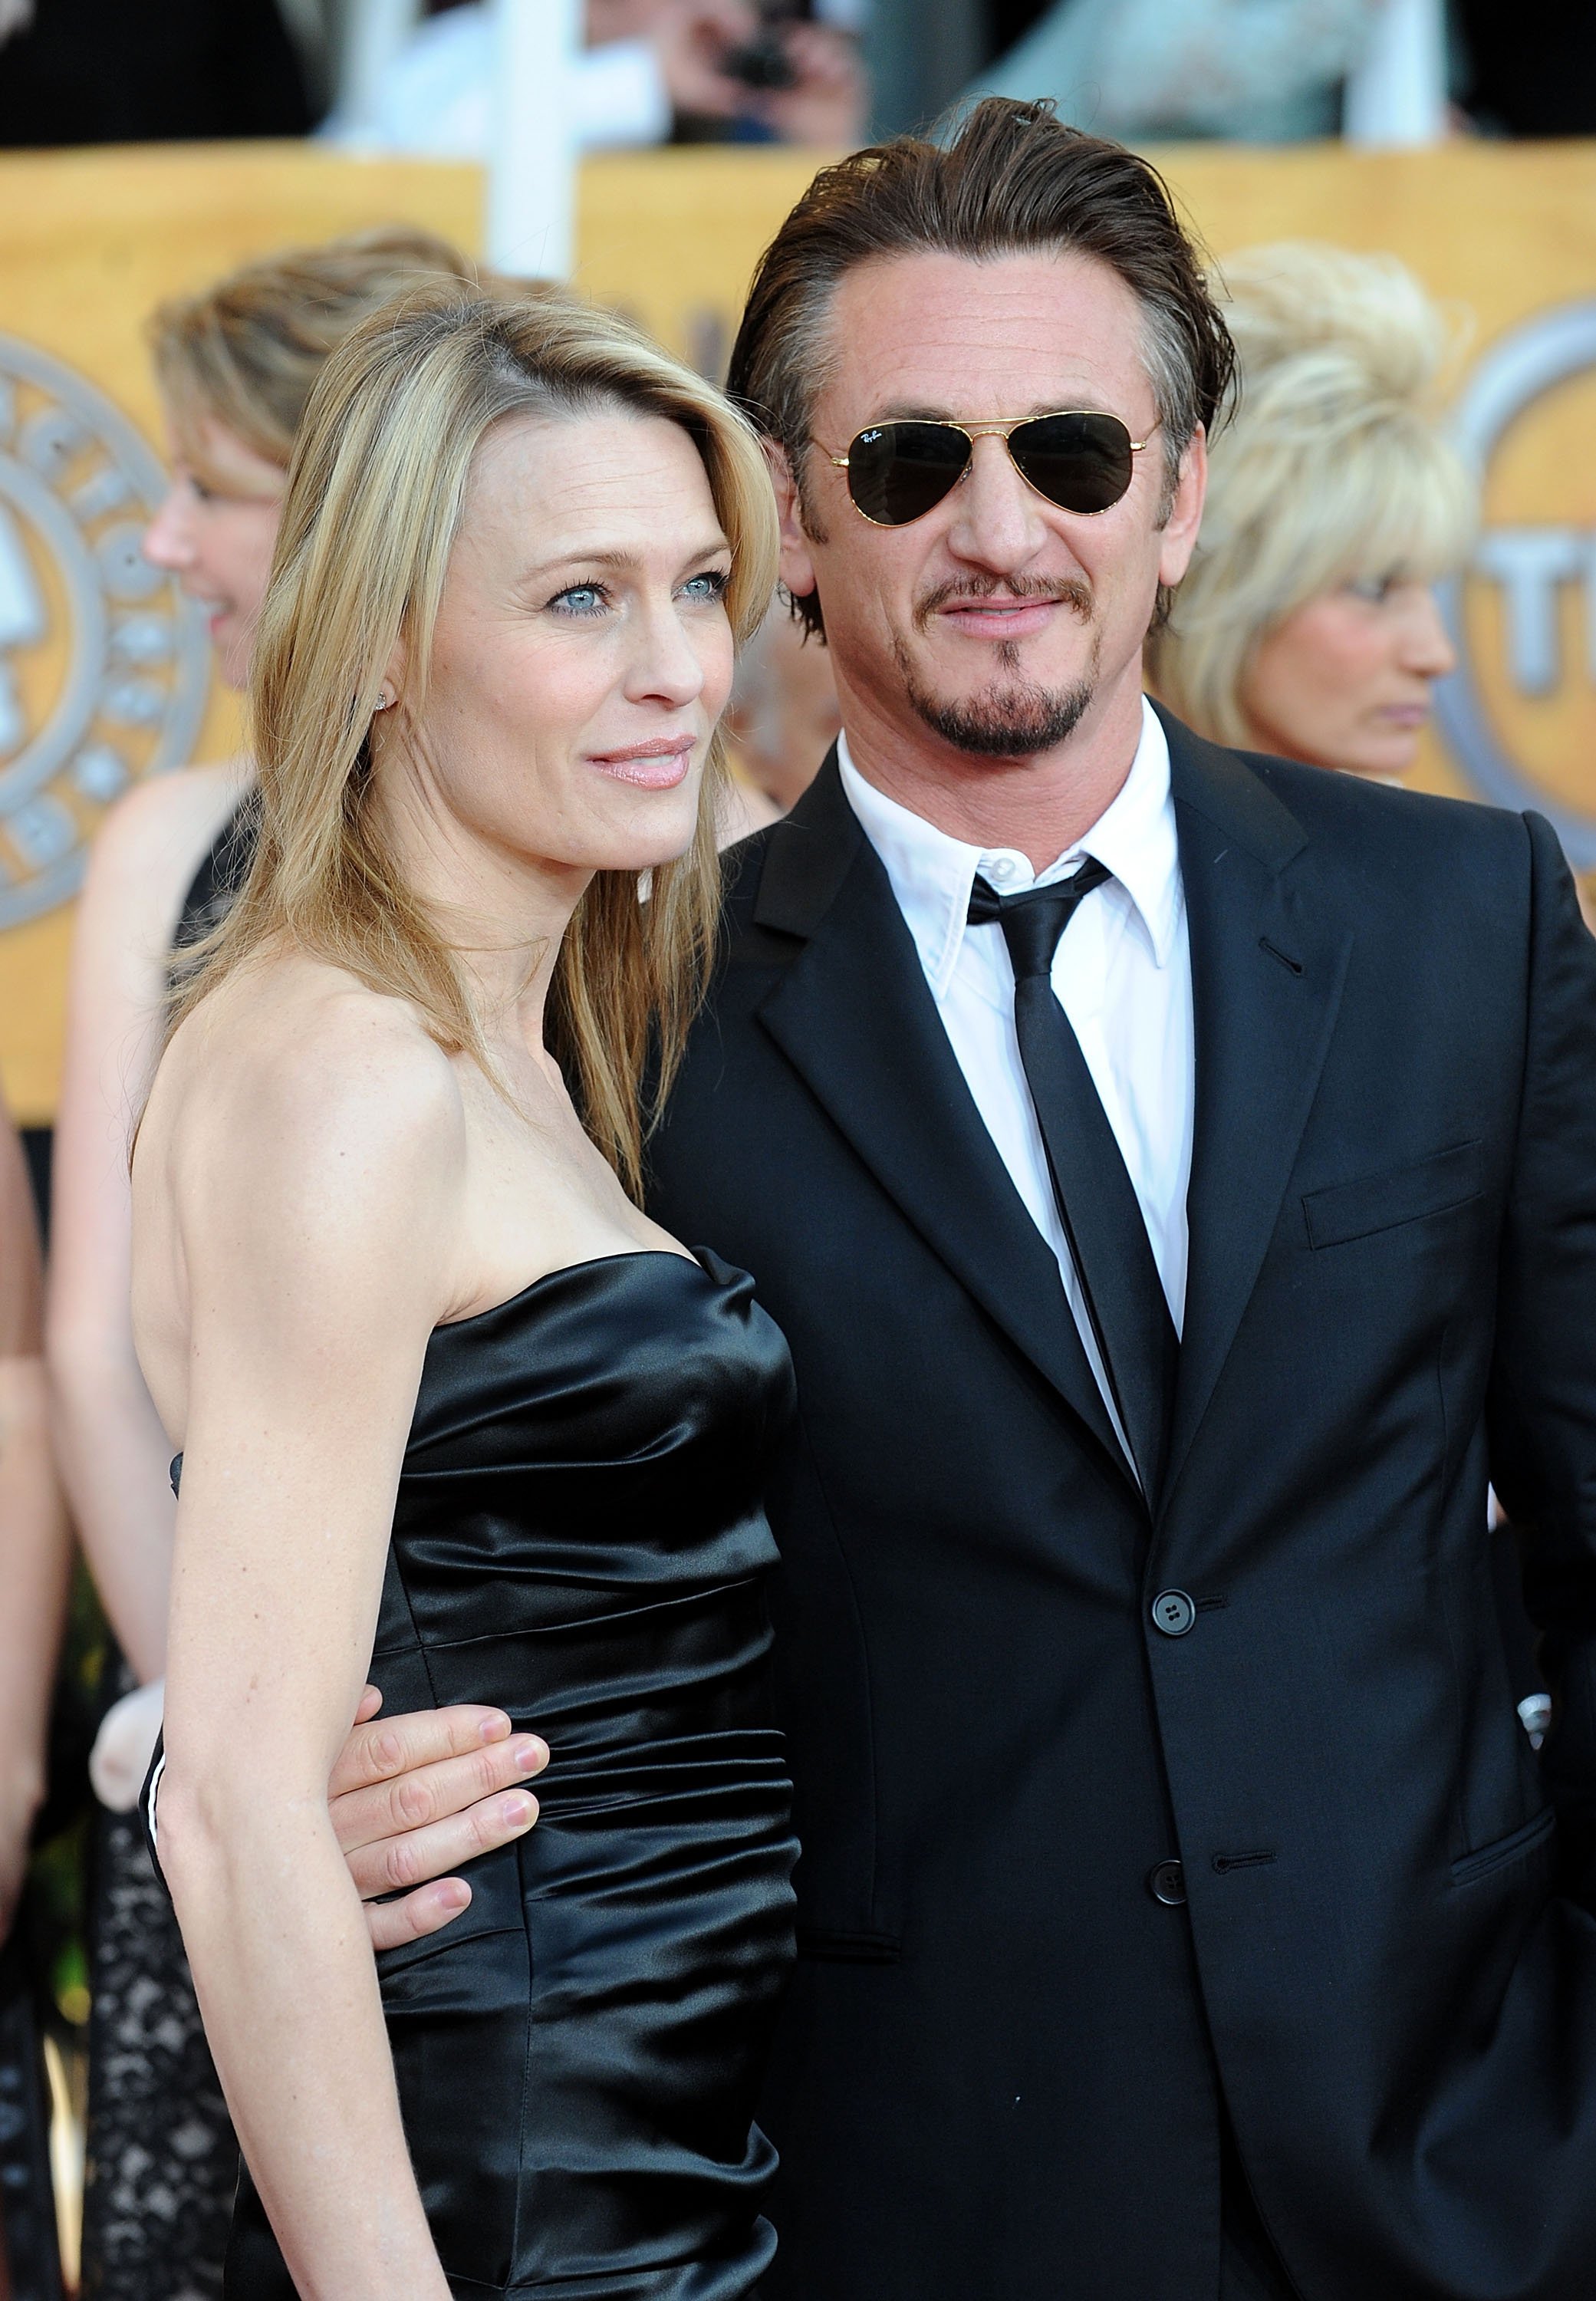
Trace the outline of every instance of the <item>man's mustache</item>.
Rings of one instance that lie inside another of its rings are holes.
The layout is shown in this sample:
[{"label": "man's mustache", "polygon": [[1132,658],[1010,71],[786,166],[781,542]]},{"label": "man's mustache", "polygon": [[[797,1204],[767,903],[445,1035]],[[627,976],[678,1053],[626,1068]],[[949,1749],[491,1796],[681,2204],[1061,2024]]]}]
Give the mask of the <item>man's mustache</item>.
[{"label": "man's mustache", "polygon": [[994,577],[952,579],[923,594],[914,607],[914,623],[923,632],[931,618],[949,604],[958,601],[988,601],[1000,597],[1018,603],[1043,599],[1067,605],[1084,620],[1091,612],[1092,595],[1090,584],[1079,578],[1052,579],[1017,576],[1001,579]]}]

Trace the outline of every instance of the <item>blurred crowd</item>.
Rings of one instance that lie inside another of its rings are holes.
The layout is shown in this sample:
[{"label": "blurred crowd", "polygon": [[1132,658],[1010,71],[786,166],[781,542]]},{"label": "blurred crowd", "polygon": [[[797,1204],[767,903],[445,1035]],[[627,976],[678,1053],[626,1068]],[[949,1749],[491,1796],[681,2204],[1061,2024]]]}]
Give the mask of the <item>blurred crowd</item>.
[{"label": "blurred crowd", "polygon": [[[839,148],[916,125],[973,90],[1055,97],[1064,118],[1129,141],[1207,137],[1278,141],[1346,131],[1370,140],[1421,141],[1432,131],[1547,138],[1596,133],[1596,15],[1584,0],[1529,0],[1509,12],[1491,0],[585,0],[583,51],[572,86],[572,129],[586,147],[732,139]],[[480,157],[486,139],[489,0],[164,0],[160,9],[130,9],[123,0],[0,0],[0,145],[33,146],[164,138],[317,134],[364,147],[459,158]]]}]

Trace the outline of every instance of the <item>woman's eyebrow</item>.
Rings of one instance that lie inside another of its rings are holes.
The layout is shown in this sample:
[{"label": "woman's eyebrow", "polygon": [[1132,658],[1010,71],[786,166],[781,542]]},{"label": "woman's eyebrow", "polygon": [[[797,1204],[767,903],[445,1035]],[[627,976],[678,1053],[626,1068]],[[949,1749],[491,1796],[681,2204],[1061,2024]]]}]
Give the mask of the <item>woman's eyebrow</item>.
[{"label": "woman's eyebrow", "polygon": [[[531,564],[523,569],[521,580],[529,582],[544,580],[566,568],[603,569],[624,572],[637,569],[644,564],[642,554],[623,547],[598,547],[591,549],[572,548]],[[683,564],[727,553],[731,548],[724,536],[717,533],[704,537],[682,555]]]}]

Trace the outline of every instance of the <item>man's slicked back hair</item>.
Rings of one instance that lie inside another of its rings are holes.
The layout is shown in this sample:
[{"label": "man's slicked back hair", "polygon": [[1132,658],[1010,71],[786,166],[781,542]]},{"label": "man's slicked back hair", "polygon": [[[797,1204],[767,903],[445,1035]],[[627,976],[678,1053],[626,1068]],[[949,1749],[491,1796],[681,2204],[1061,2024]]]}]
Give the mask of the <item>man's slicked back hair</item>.
[{"label": "man's slicked back hair", "polygon": [[[802,491],[815,400],[825,381],[828,317],[840,280],[859,264],[916,253],[942,253],[980,261],[1008,255],[1080,252],[1107,264],[1127,285],[1142,308],[1144,359],[1158,410],[1167,486],[1199,423],[1212,432],[1226,405],[1235,359],[1228,331],[1206,281],[1200,253],[1182,224],[1159,172],[1139,154],[1060,122],[1050,103],[992,98],[974,105],[945,145],[910,136],[858,152],[819,172],[760,259],[731,357],[727,389],[763,431],[781,447]],[[817,599],[794,603],[809,630],[821,629]]]}]

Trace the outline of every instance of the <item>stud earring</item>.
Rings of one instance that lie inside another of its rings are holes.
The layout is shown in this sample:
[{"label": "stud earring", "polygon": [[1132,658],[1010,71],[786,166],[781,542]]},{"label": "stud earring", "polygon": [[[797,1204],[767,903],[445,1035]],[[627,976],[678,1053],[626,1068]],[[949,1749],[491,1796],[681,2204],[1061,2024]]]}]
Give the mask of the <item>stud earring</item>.
[{"label": "stud earring", "polygon": [[390,707],[394,699],[385,686],[379,690],[376,706],[378,711],[385,711]]}]

